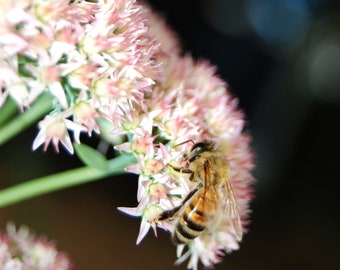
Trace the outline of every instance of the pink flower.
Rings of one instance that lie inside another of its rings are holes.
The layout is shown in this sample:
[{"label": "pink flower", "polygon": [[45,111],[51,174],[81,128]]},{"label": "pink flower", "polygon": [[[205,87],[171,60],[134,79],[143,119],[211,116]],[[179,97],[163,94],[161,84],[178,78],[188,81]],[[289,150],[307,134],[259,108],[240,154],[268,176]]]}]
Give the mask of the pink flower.
[{"label": "pink flower", "polygon": [[150,204],[150,205],[144,208],[140,206],[136,208],[123,207],[119,207],[118,209],[123,212],[133,216],[142,216],[142,218],[139,235],[138,235],[136,243],[139,244],[141,241],[145,236],[151,227],[152,228],[153,228],[154,233],[157,234],[156,227],[156,223],[155,225],[154,221],[159,215],[162,211],[160,207],[155,204]]},{"label": "pink flower", "polygon": [[83,125],[81,126],[85,126],[90,135],[93,130],[99,133],[99,128],[95,118],[99,117],[99,113],[87,102],[83,101],[80,101],[73,106],[73,116],[74,122]]},{"label": "pink flower", "polygon": [[71,268],[71,263],[66,255],[56,250],[55,245],[44,238],[35,236],[26,226],[22,226],[17,230],[14,224],[10,223],[7,226],[7,233],[0,233],[0,268],[5,270],[16,269],[30,269],[43,270],[47,269],[66,270]]},{"label": "pink flower", "polygon": [[33,150],[37,149],[40,145],[44,144],[44,150],[46,150],[48,145],[52,141],[56,151],[59,152],[59,140],[65,148],[73,155],[73,148],[71,140],[69,136],[68,129],[72,130],[74,133],[74,138],[77,143],[80,143],[79,137],[81,132],[87,131],[85,130],[87,129],[83,126],[75,123],[67,119],[61,117],[60,115],[54,116],[47,115],[44,120],[39,123],[40,130],[36,138],[33,143]]}]

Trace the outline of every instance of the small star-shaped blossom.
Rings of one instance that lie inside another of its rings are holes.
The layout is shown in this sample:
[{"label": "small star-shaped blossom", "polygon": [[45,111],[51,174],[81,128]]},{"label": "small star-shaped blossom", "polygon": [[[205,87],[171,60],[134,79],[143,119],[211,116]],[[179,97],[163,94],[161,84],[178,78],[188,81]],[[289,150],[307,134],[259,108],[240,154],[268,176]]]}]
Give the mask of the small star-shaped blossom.
[{"label": "small star-shaped blossom", "polygon": [[55,116],[47,115],[44,120],[42,120],[39,124],[40,131],[39,132],[33,143],[33,150],[37,149],[40,145],[44,144],[44,150],[45,152],[50,142],[52,141],[56,151],[59,152],[59,140],[65,148],[72,154],[74,152],[71,140],[69,136],[68,129],[72,130],[74,133],[74,138],[77,143],[81,143],[79,137],[81,132],[87,131],[85,127],[79,124],[73,122],[58,115]]},{"label": "small star-shaped blossom", "polygon": [[80,101],[73,106],[73,118],[75,122],[84,125],[87,129],[89,135],[94,129],[94,131],[99,132],[99,128],[95,118],[99,117],[99,113],[87,102],[83,101]]},{"label": "small star-shaped blossom", "polygon": [[142,216],[142,220],[141,222],[140,229],[136,242],[137,245],[141,242],[148,232],[150,228],[152,228],[154,232],[154,233],[157,237],[156,223],[155,221],[163,210],[158,206],[155,204],[149,205],[144,208],[143,209],[144,204],[142,203],[137,207],[132,207],[134,208],[126,207],[118,207],[119,210],[127,214],[134,216]]}]

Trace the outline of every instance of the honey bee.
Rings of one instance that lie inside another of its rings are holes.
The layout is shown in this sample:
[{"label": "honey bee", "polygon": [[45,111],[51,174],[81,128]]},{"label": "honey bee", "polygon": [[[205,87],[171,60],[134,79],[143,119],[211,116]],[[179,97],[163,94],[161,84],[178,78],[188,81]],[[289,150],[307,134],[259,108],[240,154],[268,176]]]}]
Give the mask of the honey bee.
[{"label": "honey bee", "polygon": [[188,174],[190,181],[197,182],[197,186],[193,188],[179,206],[169,210],[162,212],[157,221],[170,220],[177,217],[177,221],[174,229],[172,233],[172,240],[175,245],[187,244],[206,231],[212,231],[216,227],[223,216],[228,219],[230,225],[232,226],[234,235],[239,242],[242,238],[242,226],[239,215],[237,203],[234,196],[230,181],[230,169],[223,153],[216,149],[214,144],[208,141],[205,141],[194,144],[187,158],[185,167],[178,167],[168,164],[167,166],[180,173]]}]

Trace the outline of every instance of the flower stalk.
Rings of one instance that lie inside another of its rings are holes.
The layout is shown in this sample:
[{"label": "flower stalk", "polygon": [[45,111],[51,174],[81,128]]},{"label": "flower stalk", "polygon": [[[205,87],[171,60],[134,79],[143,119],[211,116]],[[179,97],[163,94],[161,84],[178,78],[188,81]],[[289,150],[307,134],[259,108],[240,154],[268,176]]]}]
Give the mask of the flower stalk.
[{"label": "flower stalk", "polygon": [[[20,114],[10,121],[6,123],[0,127],[0,146],[2,145],[15,136],[36,122],[50,111],[51,111],[53,98],[49,94],[45,93],[40,96],[32,105],[31,108]],[[1,120],[5,121],[11,116],[12,112],[12,105],[8,105],[8,107],[3,107],[1,113]],[[0,121],[0,126],[2,123]]]},{"label": "flower stalk", "polygon": [[0,127],[4,125],[6,121],[7,121],[12,117],[13,117],[18,110],[17,104],[11,99],[8,99],[2,107],[1,106],[0,113]]},{"label": "flower stalk", "polygon": [[86,166],[46,176],[32,180],[4,189],[0,191],[0,207],[2,207],[21,202],[21,201],[70,187],[102,179],[105,177],[124,173],[124,168],[136,162],[136,161],[133,155],[124,154],[108,161],[107,162],[107,170],[101,170],[90,166]]}]

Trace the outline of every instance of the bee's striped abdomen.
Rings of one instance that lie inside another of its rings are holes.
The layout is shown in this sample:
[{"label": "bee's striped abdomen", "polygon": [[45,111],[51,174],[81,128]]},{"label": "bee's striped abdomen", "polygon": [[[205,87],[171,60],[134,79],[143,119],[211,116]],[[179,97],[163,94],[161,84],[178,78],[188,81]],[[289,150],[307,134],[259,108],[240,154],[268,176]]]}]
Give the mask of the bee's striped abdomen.
[{"label": "bee's striped abdomen", "polygon": [[206,216],[207,213],[204,213],[204,204],[207,202],[200,196],[195,196],[191,202],[189,203],[181,217],[179,218],[172,236],[172,240],[174,244],[178,245],[179,244],[185,244],[189,242],[201,234],[205,230],[207,217]]}]

